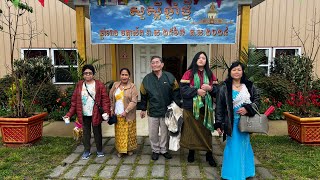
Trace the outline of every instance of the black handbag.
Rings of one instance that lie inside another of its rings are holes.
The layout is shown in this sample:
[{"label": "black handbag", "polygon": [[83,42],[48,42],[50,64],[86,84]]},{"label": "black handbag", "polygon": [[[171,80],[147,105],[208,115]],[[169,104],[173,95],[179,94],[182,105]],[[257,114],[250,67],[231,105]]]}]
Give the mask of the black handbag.
[{"label": "black handbag", "polygon": [[266,115],[264,114],[260,114],[256,105],[253,102],[252,107],[256,113],[253,117],[245,116],[241,116],[238,126],[240,132],[257,133],[267,134],[268,132],[269,127],[268,124],[268,119]]},{"label": "black handbag", "polygon": [[86,90],[90,97],[93,99],[95,104],[98,108],[99,112],[101,115],[104,114],[104,111],[101,105],[100,107],[95,100],[89,92],[87,86],[85,82],[85,84]]},{"label": "black handbag", "polygon": [[117,123],[117,115],[112,115],[109,119],[107,123],[110,125],[115,124],[113,123]]}]

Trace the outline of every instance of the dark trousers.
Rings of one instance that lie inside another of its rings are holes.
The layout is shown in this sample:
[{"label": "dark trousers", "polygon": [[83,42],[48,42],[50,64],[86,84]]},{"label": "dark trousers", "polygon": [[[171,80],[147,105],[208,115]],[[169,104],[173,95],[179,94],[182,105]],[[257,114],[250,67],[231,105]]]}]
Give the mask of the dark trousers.
[{"label": "dark trousers", "polygon": [[101,124],[100,124],[97,126],[92,126],[92,120],[92,116],[83,116],[83,138],[84,150],[86,151],[90,151],[91,146],[90,142],[91,136],[91,125],[92,127],[94,136],[94,138],[96,145],[97,151],[100,152],[102,151],[102,135]]}]

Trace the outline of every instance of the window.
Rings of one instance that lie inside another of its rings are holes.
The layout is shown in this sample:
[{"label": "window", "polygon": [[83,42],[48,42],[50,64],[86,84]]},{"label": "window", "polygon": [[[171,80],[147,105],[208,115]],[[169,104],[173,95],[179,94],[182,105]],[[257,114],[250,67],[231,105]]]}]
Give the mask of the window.
[{"label": "window", "polygon": [[33,58],[41,56],[45,56],[49,57],[49,49],[21,49],[21,58]]},{"label": "window", "polygon": [[265,56],[263,58],[263,64],[262,64],[259,66],[265,68],[266,72],[266,75],[270,75],[271,66],[275,63],[273,63],[275,58],[275,57],[279,57],[281,55],[301,55],[301,47],[264,47],[266,48],[260,47],[262,48],[255,48],[255,51],[259,52],[260,51],[264,52]]},{"label": "window", "polygon": [[54,64],[55,74],[53,80],[54,83],[57,84],[69,84],[73,83],[72,78],[71,72],[70,71],[70,67],[75,68],[76,72],[77,70],[78,65],[77,62],[77,51],[73,49],[62,49],[64,50],[58,49],[51,49],[52,61],[53,66]]}]

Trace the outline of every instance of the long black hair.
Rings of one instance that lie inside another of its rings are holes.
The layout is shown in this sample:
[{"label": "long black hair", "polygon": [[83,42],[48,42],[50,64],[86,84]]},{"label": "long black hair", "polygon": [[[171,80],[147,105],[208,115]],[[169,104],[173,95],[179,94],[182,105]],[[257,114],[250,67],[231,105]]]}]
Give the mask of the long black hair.
[{"label": "long black hair", "polygon": [[237,60],[238,61],[234,61],[230,66],[228,69],[228,76],[226,81],[231,82],[232,82],[233,78],[231,76],[231,70],[234,68],[239,66],[240,65],[242,69],[243,73],[241,79],[240,78],[240,83],[244,83],[245,84],[249,81],[244,71],[245,69],[245,65],[239,61]]},{"label": "long black hair", "polygon": [[210,82],[212,79],[212,72],[209,67],[209,61],[207,56],[205,52],[201,51],[197,53],[194,57],[191,64],[188,68],[188,70],[192,69],[192,74],[190,74],[190,78],[194,79],[193,78],[194,74],[198,72],[199,66],[198,68],[197,62],[201,54],[204,54],[206,58],[206,63],[204,67],[204,69],[209,79]]}]

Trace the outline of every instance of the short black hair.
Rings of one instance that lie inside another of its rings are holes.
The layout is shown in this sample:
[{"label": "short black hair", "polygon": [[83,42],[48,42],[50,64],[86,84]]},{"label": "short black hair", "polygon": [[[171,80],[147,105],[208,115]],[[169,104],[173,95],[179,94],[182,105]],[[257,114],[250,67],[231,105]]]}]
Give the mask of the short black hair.
[{"label": "short black hair", "polygon": [[163,59],[159,56],[152,56],[150,62],[154,59],[159,58],[161,63],[163,63]]},{"label": "short black hair", "polygon": [[246,76],[245,71],[245,67],[246,67],[243,63],[238,60],[235,61],[234,60],[228,69],[228,75],[227,80],[231,82],[232,82],[231,71],[232,69],[239,66],[240,65],[242,69],[243,73],[240,81],[242,83],[247,83],[249,81]]},{"label": "short black hair", "polygon": [[120,76],[123,70],[126,70],[128,72],[129,76],[131,75],[129,69],[127,68],[123,68],[121,69],[120,70]]},{"label": "short black hair", "polygon": [[88,69],[92,71],[93,75],[95,75],[95,70],[94,66],[90,64],[87,64],[83,66],[82,71],[82,75],[86,69]]}]

